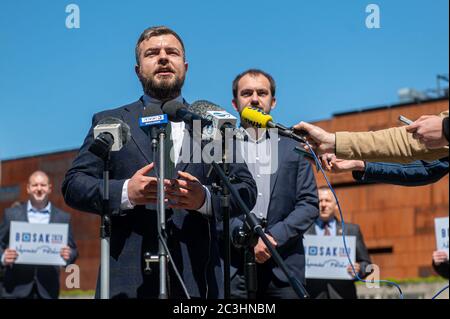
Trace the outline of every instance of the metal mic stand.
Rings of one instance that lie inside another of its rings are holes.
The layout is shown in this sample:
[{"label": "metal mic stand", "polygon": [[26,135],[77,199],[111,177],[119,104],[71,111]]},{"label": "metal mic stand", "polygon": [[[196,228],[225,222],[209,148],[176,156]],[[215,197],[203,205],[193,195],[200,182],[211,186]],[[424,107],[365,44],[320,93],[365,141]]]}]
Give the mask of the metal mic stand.
[{"label": "metal mic stand", "polygon": [[111,226],[111,215],[109,201],[109,176],[110,154],[114,139],[110,133],[105,132],[100,134],[94,141],[94,143],[90,146],[89,151],[103,160],[104,165],[103,172],[103,188],[102,211],[100,231],[101,245],[101,254],[100,295],[101,299],[110,299],[110,248]]},{"label": "metal mic stand", "polygon": [[[231,199],[229,190],[226,186],[222,180],[220,180],[219,185],[213,185],[214,192],[220,194],[220,210],[222,218],[223,227],[224,247],[224,299],[231,299],[231,280],[230,276],[231,260],[231,249],[230,226],[230,214],[231,204],[230,206]],[[228,180],[230,180],[229,175],[229,164],[227,158],[227,152],[225,140],[225,130],[226,126],[221,128],[222,140],[222,161],[220,165],[222,171]]]},{"label": "metal mic stand", "polygon": [[[232,184],[227,176],[220,166],[217,162],[213,161],[212,164],[213,169],[215,170],[222,182],[228,189],[235,200],[240,209],[245,213],[246,217],[246,223],[248,223],[248,227],[253,230],[254,233],[261,238],[269,250],[273,258],[276,263],[281,269],[287,278],[290,284],[300,299],[301,298],[309,298],[309,295],[306,290],[301,283],[301,282],[292,276],[286,266],[283,260],[277,251],[268,239],[263,230],[262,226],[259,222],[256,216],[251,212],[243,201],[239,194],[232,186]],[[227,235],[225,232],[225,236]]]},{"label": "metal mic stand", "polygon": [[258,242],[258,238],[249,227],[248,223],[244,223],[244,225],[238,229],[234,231],[232,236],[233,244],[236,248],[243,249],[244,253],[244,275],[246,283],[247,295],[248,299],[257,299],[257,268],[255,255],[254,248]]},{"label": "metal mic stand", "polygon": [[[224,295],[225,299],[231,299],[231,279],[230,274],[231,256],[231,252],[230,225],[230,193],[228,189],[225,184],[221,180],[220,190],[221,216],[223,217],[223,221],[224,241],[225,245],[224,250]],[[227,178],[229,177],[229,164],[225,162],[227,158],[224,150],[223,152],[223,156],[221,165],[224,173]],[[223,146],[223,151],[225,148]]]},{"label": "metal mic stand", "polygon": [[109,204],[109,168],[110,154],[109,151],[107,156],[104,160],[103,183],[104,190],[103,195],[103,205],[100,230],[101,246],[101,299],[110,299],[110,248],[111,226],[111,222]]},{"label": "metal mic stand", "polygon": [[167,285],[168,269],[167,264],[168,258],[165,246],[161,241],[167,244],[166,229],[165,198],[164,182],[165,176],[165,146],[164,142],[166,137],[166,132],[165,125],[151,130],[153,155],[158,151],[159,166],[158,164],[157,192],[157,216],[158,238],[159,236],[158,245],[159,275],[159,299],[168,299],[168,289]]}]

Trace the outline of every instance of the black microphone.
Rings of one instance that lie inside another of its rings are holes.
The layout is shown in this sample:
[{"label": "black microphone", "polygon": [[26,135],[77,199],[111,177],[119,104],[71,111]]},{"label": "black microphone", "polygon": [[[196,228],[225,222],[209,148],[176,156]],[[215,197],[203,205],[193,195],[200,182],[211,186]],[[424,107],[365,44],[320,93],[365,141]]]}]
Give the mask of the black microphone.
[{"label": "black microphone", "polygon": [[119,151],[129,140],[131,136],[130,127],[126,123],[121,120],[117,118],[112,117],[108,117],[99,121],[97,125],[94,128],[94,141],[89,148],[89,151],[95,155],[103,159],[107,158],[109,152],[114,151]]},{"label": "black microphone", "polygon": [[190,124],[195,120],[201,121],[202,125],[210,125],[212,124],[211,120],[205,119],[188,109],[183,103],[174,100],[165,103],[162,107],[163,112],[168,115],[170,121],[177,122],[183,121]]}]

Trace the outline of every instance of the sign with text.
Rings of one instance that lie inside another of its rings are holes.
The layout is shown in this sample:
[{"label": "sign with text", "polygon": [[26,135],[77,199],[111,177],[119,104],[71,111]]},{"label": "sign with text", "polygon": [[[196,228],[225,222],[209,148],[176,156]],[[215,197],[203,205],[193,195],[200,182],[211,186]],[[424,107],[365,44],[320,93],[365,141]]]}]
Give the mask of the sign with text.
[{"label": "sign with text", "polygon": [[449,252],[449,218],[447,217],[445,218],[436,218],[435,221],[435,230],[436,238],[437,250],[439,250],[446,251],[448,256]]},{"label": "sign with text", "polygon": [[[347,271],[349,261],[344,246],[342,236],[327,236],[305,235],[303,241],[305,249],[306,265],[306,278],[313,279],[331,279],[352,280],[353,278]],[[355,256],[356,236],[346,236],[346,245],[353,264],[355,261]]]},{"label": "sign with text", "polygon": [[60,255],[60,251],[62,247],[67,246],[68,238],[68,224],[40,224],[12,221],[10,229],[10,248],[16,250],[18,257],[15,263],[20,264],[47,265],[59,265],[63,266],[67,264]]}]

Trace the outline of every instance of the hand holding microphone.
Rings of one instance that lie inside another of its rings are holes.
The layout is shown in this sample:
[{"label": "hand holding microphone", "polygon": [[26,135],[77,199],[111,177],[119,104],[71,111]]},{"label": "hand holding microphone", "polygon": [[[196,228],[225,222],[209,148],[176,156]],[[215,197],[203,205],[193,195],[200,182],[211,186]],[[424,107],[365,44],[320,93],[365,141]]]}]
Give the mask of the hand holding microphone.
[{"label": "hand holding microphone", "polygon": [[294,139],[299,142],[304,143],[305,141],[304,137],[300,134],[304,133],[302,131],[296,132],[292,129],[285,126],[281,124],[273,122],[272,116],[266,113],[262,110],[258,108],[249,106],[243,109],[241,113],[241,118],[248,123],[253,126],[259,128],[274,128],[278,129],[278,133],[283,136]]},{"label": "hand holding microphone", "polygon": [[[335,154],[336,139],[335,134],[330,133],[324,130],[317,126],[305,122],[301,122],[294,126],[294,131],[299,131],[306,132],[305,139],[311,146],[318,156],[326,153]],[[305,146],[305,149],[309,150],[308,146]]]}]

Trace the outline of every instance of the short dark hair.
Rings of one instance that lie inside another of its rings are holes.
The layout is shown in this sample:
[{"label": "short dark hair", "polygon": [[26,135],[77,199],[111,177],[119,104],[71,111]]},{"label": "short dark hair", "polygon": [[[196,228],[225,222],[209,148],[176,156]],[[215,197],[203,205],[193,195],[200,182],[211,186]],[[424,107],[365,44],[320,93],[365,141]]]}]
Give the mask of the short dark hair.
[{"label": "short dark hair", "polygon": [[169,34],[173,35],[180,43],[182,47],[183,51],[183,57],[185,60],[185,49],[184,44],[181,38],[176,32],[169,28],[165,26],[155,26],[147,28],[143,31],[138,40],[135,49],[136,64],[139,65],[139,46],[142,42],[151,38],[151,37],[164,35]]},{"label": "short dark hair", "polygon": [[265,77],[269,80],[270,85],[270,89],[272,97],[276,96],[275,95],[276,89],[276,85],[275,81],[271,75],[266,72],[259,69],[249,69],[245,71],[236,76],[237,77],[233,80],[232,87],[233,98],[236,99],[238,94],[238,84],[241,78],[248,74],[252,76],[256,76],[261,75]]}]

